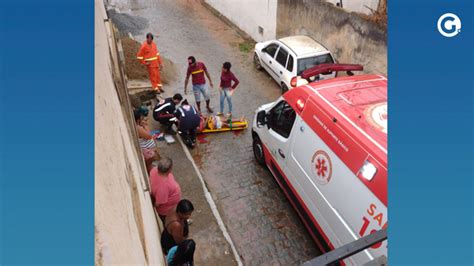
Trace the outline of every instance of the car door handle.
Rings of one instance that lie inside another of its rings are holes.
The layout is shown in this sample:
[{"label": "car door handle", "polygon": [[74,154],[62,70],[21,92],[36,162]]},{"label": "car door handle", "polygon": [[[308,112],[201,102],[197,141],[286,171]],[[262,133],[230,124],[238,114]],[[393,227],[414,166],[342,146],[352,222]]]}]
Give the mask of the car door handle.
[{"label": "car door handle", "polygon": [[283,158],[285,158],[285,156],[281,149],[278,149],[278,151],[279,155]]}]

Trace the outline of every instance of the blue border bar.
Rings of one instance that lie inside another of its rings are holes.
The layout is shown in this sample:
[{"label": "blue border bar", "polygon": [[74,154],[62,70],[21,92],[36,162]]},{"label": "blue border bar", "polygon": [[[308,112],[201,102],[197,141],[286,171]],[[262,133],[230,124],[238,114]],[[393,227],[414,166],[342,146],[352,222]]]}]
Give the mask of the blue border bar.
[{"label": "blue border bar", "polygon": [[1,230],[0,265],[23,264],[27,265],[38,264],[53,265],[94,264],[94,67],[94,1],[25,1],[2,1],[0,9],[0,83],[1,97],[0,101],[1,124],[0,139],[1,213],[0,226]]},{"label": "blue border bar", "polygon": [[[459,1],[406,1],[389,1],[389,115],[389,218],[389,265],[473,265],[473,260],[473,123],[473,46],[473,2],[469,0]],[[456,37],[450,38],[443,37],[437,30],[437,20],[443,14],[449,12],[458,15],[463,25],[461,31]]]}]

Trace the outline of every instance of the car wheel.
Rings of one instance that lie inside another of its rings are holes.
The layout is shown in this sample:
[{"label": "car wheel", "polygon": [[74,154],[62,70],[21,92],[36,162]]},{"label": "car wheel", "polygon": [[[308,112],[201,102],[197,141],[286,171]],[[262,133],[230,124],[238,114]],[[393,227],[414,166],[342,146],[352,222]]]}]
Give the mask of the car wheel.
[{"label": "car wheel", "polygon": [[265,157],[263,147],[263,143],[262,145],[261,141],[258,136],[255,136],[253,140],[253,149],[254,155],[256,160],[260,165],[265,166]]},{"label": "car wheel", "polygon": [[258,57],[257,53],[254,53],[254,65],[257,70],[261,70],[262,68],[259,57]]},{"label": "car wheel", "polygon": [[281,85],[281,89],[282,95],[289,90],[287,86],[283,83]]}]

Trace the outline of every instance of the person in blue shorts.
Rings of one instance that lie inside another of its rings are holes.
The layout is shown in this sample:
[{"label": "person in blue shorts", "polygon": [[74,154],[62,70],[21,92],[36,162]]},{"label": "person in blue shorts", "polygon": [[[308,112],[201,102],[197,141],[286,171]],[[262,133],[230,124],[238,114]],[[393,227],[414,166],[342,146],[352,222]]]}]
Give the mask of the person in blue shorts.
[{"label": "person in blue shorts", "polygon": [[206,107],[209,113],[214,113],[210,105],[210,95],[209,90],[206,85],[206,80],[205,75],[209,81],[210,87],[213,88],[213,83],[207,70],[205,64],[201,62],[197,62],[194,56],[188,56],[188,67],[185,81],[184,90],[185,94],[187,94],[187,87],[190,75],[192,78],[192,83],[193,91],[199,113],[201,113],[200,103],[201,101],[201,93],[206,103]]}]

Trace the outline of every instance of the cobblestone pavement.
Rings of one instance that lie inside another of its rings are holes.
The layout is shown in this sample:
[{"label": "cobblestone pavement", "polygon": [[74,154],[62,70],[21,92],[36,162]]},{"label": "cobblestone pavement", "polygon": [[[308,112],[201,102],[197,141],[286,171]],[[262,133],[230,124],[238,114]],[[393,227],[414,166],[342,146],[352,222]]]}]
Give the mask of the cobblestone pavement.
[{"label": "cobblestone pavement", "polygon": [[[319,252],[297,215],[276,182],[268,171],[257,164],[253,159],[251,129],[238,133],[220,133],[204,136],[198,145],[192,152],[193,157],[200,169],[244,264],[249,265],[295,265],[317,256]],[[234,117],[246,116],[251,122],[256,108],[262,104],[273,101],[280,96],[279,86],[264,72],[255,71],[252,64],[252,53],[240,52],[239,46],[244,40],[233,30],[201,5],[199,1],[131,0],[109,1],[122,11],[134,16],[142,17],[148,19],[148,26],[141,34],[133,36],[139,41],[143,41],[148,30],[159,35],[156,41],[161,53],[174,62],[178,70],[178,82],[166,87],[167,93],[182,92],[186,68],[186,60],[189,55],[193,55],[206,64],[214,82],[218,84],[221,66],[224,61],[230,61],[233,65],[232,70],[241,82],[233,97]],[[217,112],[219,104],[218,92],[215,87],[211,92],[212,105]],[[186,96],[194,103],[191,95]]]}]

